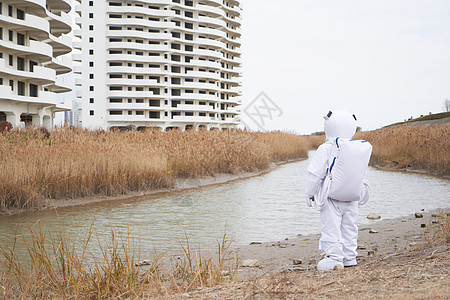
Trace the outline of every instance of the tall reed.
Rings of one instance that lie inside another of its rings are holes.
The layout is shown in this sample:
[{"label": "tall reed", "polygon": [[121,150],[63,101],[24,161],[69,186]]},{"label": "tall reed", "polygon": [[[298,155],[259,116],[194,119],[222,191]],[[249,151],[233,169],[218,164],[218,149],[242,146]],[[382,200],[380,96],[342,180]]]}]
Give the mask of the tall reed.
[{"label": "tall reed", "polygon": [[408,168],[409,169],[424,170],[431,173],[439,175],[450,175],[450,157],[449,153],[450,145],[450,125],[430,126],[430,127],[422,126],[401,126],[391,127],[375,131],[359,133],[356,137],[365,139],[372,143],[373,149],[371,164],[402,169]]},{"label": "tall reed", "polygon": [[30,227],[28,235],[21,237],[20,241],[26,245],[31,263],[28,265],[20,260],[14,248],[10,249],[0,248],[0,254],[3,258],[0,262],[0,299],[7,299],[136,299],[162,297],[176,293],[189,291],[203,287],[209,287],[234,280],[237,273],[238,263],[237,257],[229,259],[228,252],[230,245],[224,234],[222,241],[218,241],[218,254],[208,257],[204,256],[200,251],[191,251],[188,240],[185,244],[181,243],[185,255],[173,269],[165,269],[160,266],[160,256],[156,257],[144,271],[139,268],[140,246],[129,233],[123,236],[112,231],[110,244],[105,246],[97,243],[102,253],[100,257],[90,257],[89,248],[95,238],[95,229],[92,224],[87,237],[81,244],[81,247],[75,247],[63,233],[52,236],[42,231],[40,227],[36,230]]},{"label": "tall reed", "polygon": [[143,132],[108,132],[61,128],[52,132],[50,138],[40,130],[30,128],[20,131],[0,133],[0,209],[38,207],[45,199],[56,199],[73,198],[97,195],[114,195],[127,193],[131,191],[144,191],[172,187],[175,177],[199,177],[224,173],[252,172],[265,169],[273,162],[298,158],[306,158],[308,149],[312,146],[311,138],[283,132],[260,133],[236,130],[224,131],[189,131],[183,132],[176,130],[168,132],[151,131]]}]

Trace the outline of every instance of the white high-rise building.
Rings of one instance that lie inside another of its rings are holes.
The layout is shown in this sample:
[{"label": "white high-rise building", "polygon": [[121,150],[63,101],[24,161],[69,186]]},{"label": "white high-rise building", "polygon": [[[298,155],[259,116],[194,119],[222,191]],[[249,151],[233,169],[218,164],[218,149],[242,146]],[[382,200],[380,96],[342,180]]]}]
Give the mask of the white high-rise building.
[{"label": "white high-rise building", "polygon": [[71,0],[0,0],[0,121],[8,121],[15,127],[19,126],[21,122],[35,126],[53,127],[54,112],[70,110],[71,102],[65,103],[58,100],[57,94],[71,91],[70,82],[65,81],[61,75],[72,71],[72,61],[63,55],[72,52],[72,39],[67,35],[72,29],[72,20],[68,13],[72,10]]},{"label": "white high-rise building", "polygon": [[72,55],[75,61],[81,62],[80,66],[75,66],[75,72],[83,74],[77,83],[82,89],[78,96],[82,98],[83,116],[83,127],[94,129],[124,128],[131,126],[138,129],[153,128],[165,129],[172,128],[188,129],[193,128],[235,128],[239,123],[238,118],[241,99],[241,83],[240,36],[241,12],[239,1],[233,0],[84,0],[75,9],[82,17],[75,19],[82,29],[75,31],[75,36],[81,38],[81,42],[74,44],[75,48],[81,48],[81,54]]}]

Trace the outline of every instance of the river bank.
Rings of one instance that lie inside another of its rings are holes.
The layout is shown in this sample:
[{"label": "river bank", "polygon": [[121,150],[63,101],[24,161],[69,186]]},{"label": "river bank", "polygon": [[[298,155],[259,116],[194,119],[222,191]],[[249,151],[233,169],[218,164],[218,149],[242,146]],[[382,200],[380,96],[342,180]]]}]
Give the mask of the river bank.
[{"label": "river bank", "polygon": [[[446,298],[450,292],[450,246],[449,242],[450,234],[447,227],[447,242],[437,240],[436,231],[438,233],[440,224],[449,224],[450,209],[416,213],[422,218],[417,218],[414,212],[404,217],[373,222],[359,227],[358,250],[358,266],[330,272],[320,272],[316,270],[316,264],[322,258],[317,248],[320,235],[301,236],[280,241],[240,246],[235,249],[241,263],[238,273],[238,283],[190,292],[173,296],[174,299],[186,298],[193,299],[279,299],[318,298],[360,299],[378,297],[393,297],[393,299],[402,299],[406,296],[411,299]],[[253,267],[242,267],[252,263]]]},{"label": "river bank", "polygon": [[58,209],[58,208],[93,205],[113,201],[137,200],[141,199],[156,198],[165,196],[171,193],[188,192],[188,191],[200,188],[214,186],[259,176],[266,174],[285,164],[302,161],[307,159],[307,157],[271,163],[267,169],[253,172],[243,172],[236,174],[222,173],[212,176],[188,178],[174,178],[173,187],[170,188],[132,192],[125,194],[109,196],[99,195],[95,196],[61,199],[41,199],[38,207],[19,208],[11,208],[0,211],[0,215],[13,215],[29,211],[40,210]]}]

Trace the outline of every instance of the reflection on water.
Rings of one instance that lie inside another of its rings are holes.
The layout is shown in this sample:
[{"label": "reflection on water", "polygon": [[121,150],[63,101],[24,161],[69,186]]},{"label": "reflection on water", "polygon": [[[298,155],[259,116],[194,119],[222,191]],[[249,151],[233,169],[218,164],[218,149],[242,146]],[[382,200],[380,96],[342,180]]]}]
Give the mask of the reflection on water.
[{"label": "reflection on water", "polygon": [[[0,216],[0,245],[11,244],[15,231],[22,232],[29,226],[34,226],[39,220],[44,230],[55,232],[63,231],[75,241],[85,239],[90,226],[95,219],[96,232],[100,240],[108,240],[112,229],[125,232],[129,229],[134,236],[141,238],[141,252],[147,253],[178,248],[180,240],[184,240],[186,234],[192,247],[211,247],[226,233],[233,236],[236,244],[246,244],[253,241],[275,241],[301,234],[320,233],[319,213],[313,209],[306,206],[304,199],[304,189],[309,161],[302,161],[281,166],[274,171],[261,176],[219,185],[143,199],[115,202],[45,211],[25,213],[12,216]],[[428,210],[449,207],[448,196],[450,192],[449,181],[429,176],[396,172],[385,172],[370,168],[368,178],[371,184],[371,198],[367,204],[360,209],[360,223],[368,223],[367,213],[374,212],[385,218],[392,218],[409,215],[421,209]]]}]

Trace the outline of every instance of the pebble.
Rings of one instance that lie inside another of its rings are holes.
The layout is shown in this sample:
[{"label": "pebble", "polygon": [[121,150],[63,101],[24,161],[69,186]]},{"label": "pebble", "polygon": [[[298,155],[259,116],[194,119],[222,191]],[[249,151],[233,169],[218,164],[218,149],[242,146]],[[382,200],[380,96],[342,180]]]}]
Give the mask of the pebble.
[{"label": "pebble", "polygon": [[152,263],[152,261],[148,260],[144,260],[135,264],[137,266],[142,266],[151,265]]},{"label": "pebble", "polygon": [[378,231],[371,229],[369,231],[370,234],[374,234],[379,232]]},{"label": "pebble", "polygon": [[416,218],[423,218],[423,214],[419,212],[416,212],[415,215]]},{"label": "pebble", "polygon": [[297,259],[294,259],[293,261],[293,265],[298,265],[302,264],[302,261]]},{"label": "pebble", "polygon": [[357,248],[359,250],[364,250],[367,248],[363,245],[358,245]]},{"label": "pebble", "polygon": [[372,212],[366,217],[369,219],[373,220],[380,219],[381,217],[381,216],[376,214]]},{"label": "pebble", "polygon": [[242,267],[259,267],[260,265],[259,261],[258,260],[248,259],[247,259],[242,262]]}]

